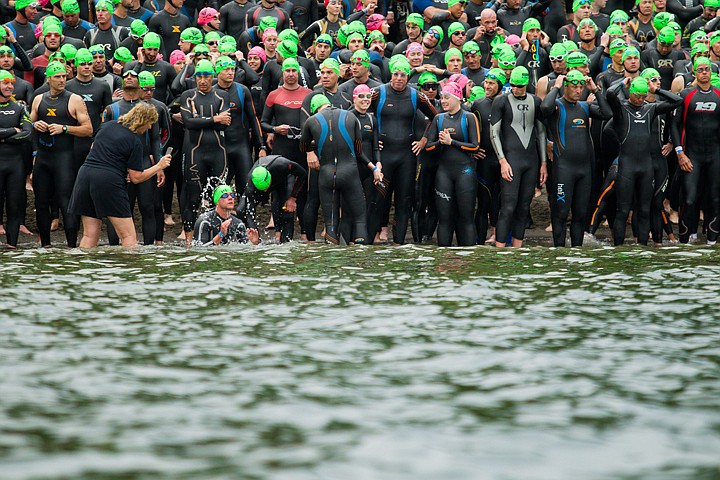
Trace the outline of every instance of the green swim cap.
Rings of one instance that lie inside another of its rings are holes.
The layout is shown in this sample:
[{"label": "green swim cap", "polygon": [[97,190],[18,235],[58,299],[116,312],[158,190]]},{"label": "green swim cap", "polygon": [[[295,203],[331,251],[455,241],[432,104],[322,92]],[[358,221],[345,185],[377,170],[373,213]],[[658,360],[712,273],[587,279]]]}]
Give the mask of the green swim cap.
[{"label": "green swim cap", "polygon": [[325,95],[319,94],[315,94],[311,100],[311,113],[313,114],[317,113],[318,109],[322,106],[327,104],[328,106],[331,102]]},{"label": "green swim cap", "polygon": [[578,51],[579,49],[578,45],[573,41],[571,40],[566,40],[562,42],[562,43],[568,53],[570,53],[574,51]]},{"label": "green swim cap", "polygon": [[216,187],[213,192],[213,198],[214,204],[217,204],[221,198],[222,195],[226,193],[233,193],[233,190],[231,186],[223,184],[221,184]]},{"label": "green swim cap", "polygon": [[147,34],[148,30],[146,23],[143,20],[137,19],[131,22],[130,29],[130,35],[137,37],[142,37]]},{"label": "green swim cap", "polygon": [[151,72],[147,71],[141,71],[138,75],[138,83],[140,88],[150,87],[154,87],[156,85],[156,81],[155,77]]},{"label": "green swim cap", "polygon": [[15,56],[13,51],[9,46],[5,45],[1,46],[0,47],[0,55],[10,55],[14,57]]},{"label": "green swim cap", "polygon": [[539,21],[536,19],[532,17],[530,17],[524,21],[522,27],[522,31],[523,33],[527,32],[532,29],[541,29],[541,25]]},{"label": "green swim cap", "polygon": [[590,18],[585,18],[579,22],[579,27],[582,28],[586,26],[592,26],[595,31],[597,32],[598,28],[595,22]]},{"label": "green swim cap", "polygon": [[238,50],[236,45],[229,42],[221,42],[218,46],[218,52],[222,54],[227,54],[234,53]]},{"label": "green swim cap", "polygon": [[0,70],[0,81],[4,81],[6,79],[10,79],[14,80],[15,78],[11,73],[6,70]]},{"label": "green swim cap", "polygon": [[444,57],[445,65],[447,66],[450,59],[454,57],[458,57],[461,61],[462,59],[462,52],[456,48],[450,48],[450,49],[446,51]]},{"label": "green swim cap", "polygon": [[295,30],[291,29],[286,29],[281,31],[278,35],[278,42],[283,42],[281,41],[289,40],[295,43],[296,45],[299,44],[299,35]]},{"label": "green swim cap", "polygon": [[582,73],[576,70],[572,70],[567,73],[564,83],[569,84],[576,83],[580,83],[584,84],[586,82],[585,77]]},{"label": "green swim cap", "polygon": [[275,17],[269,16],[265,16],[260,19],[260,21],[258,25],[258,29],[262,32],[269,28],[276,28],[277,26],[277,20]]},{"label": "green swim cap", "polygon": [[573,52],[567,55],[565,59],[566,61],[566,65],[569,69],[572,68],[577,68],[583,66],[588,65],[590,62],[589,58],[583,53],[579,51]]},{"label": "green swim cap", "polygon": [[623,34],[622,28],[620,26],[616,25],[613,24],[608,27],[606,31],[607,34],[612,37],[613,36],[622,36]]},{"label": "green swim cap", "polygon": [[572,6],[572,11],[575,12],[583,5],[587,5],[589,3],[584,3],[580,0],[574,0]]},{"label": "green swim cap", "polygon": [[46,78],[51,77],[58,74],[66,74],[67,72],[65,67],[62,63],[55,61],[49,63],[47,67],[45,72]]},{"label": "green swim cap", "polygon": [[193,53],[197,56],[201,54],[205,54],[209,56],[210,52],[208,45],[202,44],[201,44],[194,46]]},{"label": "green swim cap", "polygon": [[74,45],[69,44],[65,44],[61,46],[59,51],[61,52],[64,59],[68,62],[72,62],[75,58],[78,50]]},{"label": "green swim cap", "polygon": [[673,28],[673,29],[676,33],[680,33],[682,30],[682,26],[681,28],[680,24],[675,21],[670,21],[667,26]]},{"label": "green swim cap", "polygon": [[263,191],[267,190],[271,184],[271,174],[265,167],[261,166],[256,166],[252,171],[251,175],[251,179],[253,184],[258,190]]},{"label": "green swim cap", "polygon": [[406,75],[410,75],[412,68],[408,61],[403,58],[401,58],[394,62],[390,64],[390,73],[394,73],[398,71],[405,73]]},{"label": "green swim cap", "polygon": [[47,36],[50,33],[55,33],[61,35],[62,35],[62,29],[60,25],[58,24],[53,23],[49,22],[47,22],[43,24],[42,33],[43,36]]},{"label": "green swim cap", "polygon": [[143,48],[154,49],[159,49],[161,44],[161,37],[157,33],[153,32],[148,32],[145,36],[143,40]]},{"label": "green swim cap", "polygon": [[359,33],[363,36],[368,32],[364,23],[358,20],[354,21],[350,22],[348,26],[349,28],[349,32],[352,33]]},{"label": "green swim cap", "polygon": [[434,36],[438,37],[438,44],[442,42],[444,38],[444,33],[442,27],[435,25],[437,26],[433,26],[428,29],[428,33],[434,32]]},{"label": "green swim cap", "polygon": [[99,10],[105,10],[112,14],[114,11],[114,3],[110,0],[99,0],[96,5],[95,7],[96,11]]},{"label": "green swim cap", "polygon": [[691,52],[691,58],[696,57],[694,56],[701,55],[707,53],[709,53],[709,49],[708,46],[703,43],[698,43],[692,47]]},{"label": "green swim cap", "polygon": [[720,75],[714,72],[711,72],[711,85],[716,88],[720,88]]},{"label": "green swim cap", "polygon": [[640,53],[638,49],[635,47],[627,47],[624,51],[622,57],[622,62],[625,62],[627,58],[634,57],[640,57]]},{"label": "green swim cap", "polygon": [[368,52],[362,49],[360,49],[353,53],[350,59],[351,62],[358,62],[368,68],[370,67],[370,58]]},{"label": "green swim cap", "polygon": [[285,59],[297,58],[298,49],[297,44],[289,40],[284,40],[277,45],[276,51]]},{"label": "green swim cap", "polygon": [[448,36],[452,36],[454,32],[458,31],[462,31],[465,32],[466,30],[464,26],[461,22],[452,22],[448,27],[447,32]]},{"label": "green swim cap", "polygon": [[710,47],[711,47],[720,41],[720,31],[715,31],[710,34],[709,39],[709,43]]},{"label": "green swim cap", "polygon": [[562,44],[561,45],[560,43],[552,45],[549,54],[552,57],[565,57],[568,53],[566,49]]},{"label": "green swim cap", "polygon": [[334,43],[332,37],[328,34],[320,34],[316,39],[314,43],[316,44],[319,43],[324,43],[328,44],[332,46]]},{"label": "green swim cap", "polygon": [[720,8],[720,0],[705,0],[704,5],[704,7],[715,8]]},{"label": "green swim cap", "polygon": [[337,40],[340,44],[341,46],[346,47],[349,33],[347,24],[346,24],[342,26],[341,26],[336,35]]},{"label": "green swim cap", "polygon": [[660,77],[660,73],[654,68],[645,68],[641,73],[641,77],[646,78],[644,79],[650,80],[651,78],[655,78]]},{"label": "green swim cap", "polygon": [[472,103],[473,102],[478,99],[486,97],[485,96],[485,91],[483,87],[478,85],[472,87],[470,96],[469,97],[468,101]]},{"label": "green swim cap", "polygon": [[220,38],[219,43],[220,44],[231,44],[235,46],[237,46],[237,40],[233,37],[229,35],[225,35]]},{"label": "green swim cap", "polygon": [[709,58],[702,56],[695,58],[693,65],[693,71],[696,71],[698,67],[702,65],[706,65],[711,66],[711,62],[710,62]]},{"label": "green swim cap", "polygon": [[491,56],[496,59],[500,57],[503,53],[508,52],[515,54],[514,53],[511,46],[507,44],[503,43],[499,43],[495,45],[494,45],[491,50]]},{"label": "green swim cap", "polygon": [[378,40],[382,40],[384,44],[385,42],[386,44],[386,40],[383,34],[380,30],[376,30],[369,32],[367,36],[366,43],[369,47],[374,41]]},{"label": "green swim cap", "polygon": [[420,86],[424,85],[427,83],[438,83],[438,80],[435,74],[431,72],[426,71],[421,74],[418,78],[418,82],[416,83]]},{"label": "green swim cap", "polygon": [[349,44],[351,40],[356,39],[358,39],[362,41],[364,45],[364,37],[361,33],[357,32],[352,32],[347,38],[347,43]]},{"label": "green swim cap", "polygon": [[236,62],[229,57],[224,55],[219,57],[216,61],[215,66],[215,71],[218,75],[222,71],[226,69],[233,69],[234,72],[236,67]]},{"label": "green swim cap", "polygon": [[519,85],[524,86],[529,84],[529,73],[526,67],[522,66],[517,66],[512,70],[510,78],[510,85]]},{"label": "green swim cap", "polygon": [[83,63],[93,63],[93,56],[88,49],[84,48],[80,48],[76,53],[75,58],[75,65],[76,67]]},{"label": "green swim cap", "polygon": [[115,50],[113,55],[114,59],[120,62],[126,63],[134,61],[134,59],[129,49],[125,47],[120,47]]},{"label": "green swim cap", "polygon": [[670,27],[666,26],[660,30],[658,34],[657,39],[658,44],[669,45],[673,45],[675,40],[675,34],[674,30]]},{"label": "green swim cap", "polygon": [[219,45],[219,43],[221,38],[221,35],[216,31],[212,31],[205,34],[204,42],[207,44],[211,41],[217,41]]},{"label": "green swim cap", "polygon": [[331,69],[335,74],[340,75],[340,65],[338,61],[336,59],[332,58],[327,58],[327,59],[323,61],[320,65],[321,70],[325,68]]},{"label": "green swim cap", "polygon": [[610,15],[610,23],[615,23],[619,21],[627,22],[629,20],[629,16],[628,15],[625,11],[621,10],[614,10]]},{"label": "green swim cap", "polygon": [[58,50],[50,54],[48,58],[49,62],[58,61],[65,61],[65,59],[62,53]]},{"label": "green swim cap", "polygon": [[213,76],[214,74],[214,67],[212,63],[208,60],[203,59],[199,61],[195,66],[195,70],[194,75]]},{"label": "green swim cap", "polygon": [[63,0],[61,7],[62,13],[65,15],[71,15],[80,13],[80,8],[78,2],[75,0]]},{"label": "green swim cap", "polygon": [[486,79],[494,81],[499,84],[500,89],[506,83],[507,79],[505,73],[502,69],[498,68],[491,68],[486,75]]},{"label": "green swim cap", "polygon": [[698,38],[702,37],[707,36],[706,32],[702,30],[698,30],[694,32],[693,32],[691,36],[690,37],[690,43],[691,47],[695,45],[698,40]]},{"label": "green swim cap", "polygon": [[180,36],[180,40],[189,42],[195,45],[201,44],[203,40],[203,35],[201,31],[197,28],[193,27],[188,27],[181,32]]},{"label": "green swim cap", "polygon": [[642,77],[636,77],[631,83],[629,89],[629,94],[643,95],[647,95],[649,91],[649,87],[648,80]]},{"label": "green swim cap", "polygon": [[499,67],[505,69],[510,69],[516,67],[516,58],[514,53],[510,52],[503,52],[499,58],[497,59]]},{"label": "green swim cap", "polygon": [[282,70],[283,72],[289,69],[293,69],[299,72],[300,70],[300,66],[298,61],[294,58],[288,58],[283,61],[282,66]]},{"label": "green swim cap", "polygon": [[17,0],[15,4],[15,9],[18,11],[22,10],[34,3],[37,3],[33,0]]},{"label": "green swim cap", "polygon": [[618,51],[623,50],[627,48],[627,44],[625,43],[624,39],[620,38],[616,38],[611,42],[609,46],[609,50],[610,56],[614,56]]},{"label": "green swim cap", "polygon": [[655,16],[653,20],[653,25],[655,29],[659,31],[666,27],[670,22],[675,20],[675,16],[671,13],[667,12],[658,12]]},{"label": "green swim cap", "polygon": [[475,41],[471,40],[462,45],[462,53],[475,53],[481,55],[480,49],[478,44]]},{"label": "green swim cap", "polygon": [[411,23],[417,25],[422,31],[424,28],[424,17],[420,14],[416,13],[412,13],[406,17],[406,24]]}]

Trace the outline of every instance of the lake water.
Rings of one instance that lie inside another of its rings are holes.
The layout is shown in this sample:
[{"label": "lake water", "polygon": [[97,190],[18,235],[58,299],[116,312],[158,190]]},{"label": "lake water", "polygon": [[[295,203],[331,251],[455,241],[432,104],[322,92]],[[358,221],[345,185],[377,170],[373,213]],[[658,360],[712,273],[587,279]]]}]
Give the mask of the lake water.
[{"label": "lake water", "polygon": [[107,247],[91,253],[64,249],[26,250],[0,255],[0,479],[228,478],[294,480],[623,479],[720,479],[720,253],[707,247],[549,249],[538,247],[500,252],[491,248],[443,249],[427,246],[381,247],[338,247],[294,245],[207,249],[150,248],[131,254]]}]

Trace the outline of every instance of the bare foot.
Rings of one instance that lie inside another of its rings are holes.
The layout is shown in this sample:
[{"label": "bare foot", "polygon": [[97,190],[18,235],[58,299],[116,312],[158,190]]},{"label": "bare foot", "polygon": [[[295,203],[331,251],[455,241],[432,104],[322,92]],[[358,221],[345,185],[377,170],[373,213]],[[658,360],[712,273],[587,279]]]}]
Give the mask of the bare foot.
[{"label": "bare foot", "polygon": [[20,225],[19,229],[20,233],[22,233],[26,235],[31,235],[29,236],[35,235],[24,225]]},{"label": "bare foot", "polygon": [[51,231],[57,231],[59,228],[59,219],[53,219],[51,223]]},{"label": "bare foot", "polygon": [[268,230],[275,229],[274,222],[274,220],[271,216],[270,219],[266,227],[265,226],[266,230]]},{"label": "bare foot", "polygon": [[382,227],[379,236],[379,241],[383,242],[387,242],[388,240],[388,227]]},{"label": "bare foot", "polygon": [[495,235],[491,235],[490,237],[486,239],[486,244],[494,244],[496,242],[496,238]]},{"label": "bare foot", "polygon": [[176,239],[181,239],[181,240],[186,238],[185,234],[182,230]]},{"label": "bare foot", "polygon": [[546,227],[545,230],[547,232],[552,232],[552,225],[550,225]]},{"label": "bare foot", "polygon": [[4,225],[0,225],[0,235],[5,235],[6,233],[6,229],[5,231]]},{"label": "bare foot", "polygon": [[164,225],[168,226],[172,226],[175,225],[175,222],[171,214],[165,214],[164,217]]}]

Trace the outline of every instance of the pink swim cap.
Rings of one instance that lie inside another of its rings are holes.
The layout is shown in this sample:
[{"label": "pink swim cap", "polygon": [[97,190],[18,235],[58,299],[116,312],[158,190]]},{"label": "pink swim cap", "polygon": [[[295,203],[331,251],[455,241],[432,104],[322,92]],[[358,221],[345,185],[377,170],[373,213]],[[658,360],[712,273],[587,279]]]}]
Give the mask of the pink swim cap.
[{"label": "pink swim cap", "polygon": [[412,42],[407,46],[406,51],[406,57],[408,57],[411,52],[420,51],[420,52],[424,52],[421,44],[417,42]]},{"label": "pink swim cap", "polygon": [[442,88],[442,94],[448,94],[462,101],[463,96],[461,87],[457,83],[451,82],[447,82]]},{"label": "pink swim cap", "polygon": [[516,45],[520,43],[520,37],[514,34],[507,36],[505,43],[507,43],[509,45]]},{"label": "pink swim cap", "polygon": [[355,99],[359,94],[366,93],[370,93],[371,89],[365,84],[361,84],[357,86],[356,86],[353,91],[353,99]]},{"label": "pink swim cap", "polygon": [[262,38],[263,42],[264,42],[267,36],[272,35],[273,35],[277,36],[278,34],[277,30],[274,28],[271,27],[266,29],[263,32]]},{"label": "pink swim cap", "polygon": [[366,23],[367,31],[373,31],[380,30],[385,19],[384,15],[376,14],[371,14],[367,19]]},{"label": "pink swim cap", "polygon": [[267,57],[266,53],[264,49],[258,46],[251,48],[248,52],[248,56],[250,55],[254,55],[258,56],[265,64],[267,61]]},{"label": "pink swim cap", "polygon": [[207,25],[212,21],[218,16],[218,11],[211,7],[204,7],[199,13],[197,22],[199,26]]},{"label": "pink swim cap", "polygon": [[185,53],[178,49],[175,50],[170,53],[169,64],[174,65],[178,62],[184,61],[186,56],[185,57]]},{"label": "pink swim cap", "polygon": [[448,83],[454,83],[458,85],[462,92],[463,91],[464,91],[467,84],[469,80],[465,75],[456,73],[456,74],[451,75],[448,80]]}]

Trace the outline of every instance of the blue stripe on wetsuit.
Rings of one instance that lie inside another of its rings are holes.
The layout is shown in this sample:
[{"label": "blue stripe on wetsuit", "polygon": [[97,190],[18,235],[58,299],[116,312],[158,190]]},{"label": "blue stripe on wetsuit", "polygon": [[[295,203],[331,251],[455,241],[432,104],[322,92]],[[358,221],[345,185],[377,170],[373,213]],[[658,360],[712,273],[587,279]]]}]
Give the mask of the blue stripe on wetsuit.
[{"label": "blue stripe on wetsuit", "polygon": [[328,125],[326,120],[323,115],[315,115],[321,127],[321,132],[319,140],[317,144],[318,157],[322,156],[322,150],[325,143],[326,138],[328,134]]},{"label": "blue stripe on wetsuit", "polygon": [[244,93],[241,87],[241,85],[236,82],[235,83],[235,84],[238,95],[240,102],[240,110],[241,114],[240,118],[241,122],[241,126],[244,127],[245,125],[244,121],[245,115],[244,108],[245,102],[245,98]]},{"label": "blue stripe on wetsuit", "polygon": [[[558,134],[560,142],[560,145],[564,150],[565,146],[565,124],[567,113],[564,105],[558,100],[556,100],[556,104],[558,105],[559,109],[559,118],[557,127],[558,129]],[[559,154],[559,150],[558,146],[554,146],[555,155],[558,156]]]},{"label": "blue stripe on wetsuit", "polygon": [[338,126],[341,135],[346,142],[354,158],[356,157],[356,153],[354,147],[354,145],[350,138],[350,136],[345,124],[347,115],[347,112],[341,109],[339,117]]}]

